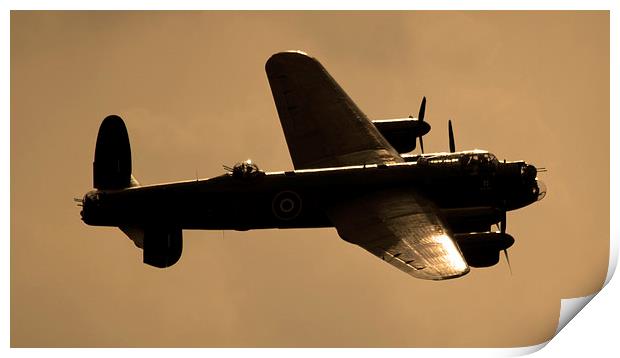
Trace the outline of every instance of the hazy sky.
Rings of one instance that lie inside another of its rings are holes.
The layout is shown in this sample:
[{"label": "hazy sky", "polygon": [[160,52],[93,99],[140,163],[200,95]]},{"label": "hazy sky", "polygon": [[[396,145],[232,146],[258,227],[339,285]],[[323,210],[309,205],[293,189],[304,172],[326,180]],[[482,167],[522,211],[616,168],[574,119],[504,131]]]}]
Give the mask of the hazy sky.
[{"label": "hazy sky", "polygon": [[[606,276],[609,246],[609,12],[11,12],[11,345],[17,347],[79,346],[306,347],[343,347],[520,346],[537,344],[551,338],[557,327],[561,298],[587,295],[599,290]],[[263,67],[271,53],[300,48],[318,59],[370,118],[416,116],[422,95],[428,98],[426,118],[434,128],[424,141],[427,152],[448,150],[447,119],[453,119],[457,149],[487,149],[503,160],[524,160],[549,169],[541,176],[549,188],[545,200],[508,215],[508,230],[517,240],[509,251],[513,272],[511,276],[503,256],[498,266],[473,270],[462,278],[437,283],[414,279],[337,236],[335,229],[240,231],[184,231],[184,253],[178,264],[164,271],[142,264],[142,252],[118,229],[85,226],[72,199],[91,189],[94,147],[98,125],[107,114],[120,114],[126,121],[132,145],[134,175],[144,184],[220,175],[223,165],[251,158],[264,170],[287,170],[292,166]]]}]

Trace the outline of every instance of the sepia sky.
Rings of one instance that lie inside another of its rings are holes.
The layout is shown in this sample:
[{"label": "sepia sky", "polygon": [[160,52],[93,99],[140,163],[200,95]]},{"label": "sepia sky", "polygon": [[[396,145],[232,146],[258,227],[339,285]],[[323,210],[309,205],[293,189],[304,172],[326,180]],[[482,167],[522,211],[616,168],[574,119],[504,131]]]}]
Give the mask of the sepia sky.
[{"label": "sepia sky", "polygon": [[[11,347],[511,347],[538,344],[551,338],[556,330],[562,298],[588,295],[600,289],[608,271],[609,244],[609,12],[29,12],[11,12]],[[427,152],[448,150],[447,120],[453,120],[457,150],[483,148],[506,160],[522,159],[549,170],[539,175],[549,187],[545,200],[508,214],[508,230],[517,240],[509,251],[513,274],[502,257],[497,267],[474,269],[462,278],[439,282],[417,280],[339,238],[334,229],[235,231],[184,231],[184,254],[176,266],[163,270],[142,264],[142,252],[118,229],[85,226],[72,199],[91,189],[94,148],[98,125],[110,113],[124,117],[132,145],[134,175],[143,185],[223,174],[222,166],[251,158],[265,171],[290,170],[292,165],[263,67],[271,53],[298,48],[317,58],[371,119],[416,116],[422,96],[428,97],[426,119],[433,127],[424,140]]]}]

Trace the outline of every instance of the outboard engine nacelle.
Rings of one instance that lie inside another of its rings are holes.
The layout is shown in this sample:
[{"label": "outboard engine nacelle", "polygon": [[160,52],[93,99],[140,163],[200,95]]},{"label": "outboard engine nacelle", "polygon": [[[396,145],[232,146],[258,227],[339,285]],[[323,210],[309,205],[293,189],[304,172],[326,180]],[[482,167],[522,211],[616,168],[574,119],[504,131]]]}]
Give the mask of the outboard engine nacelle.
[{"label": "outboard engine nacelle", "polygon": [[401,118],[399,119],[395,119],[373,120],[372,122],[377,129],[386,140],[400,153],[406,153],[416,149],[416,141],[418,137],[422,137],[430,131],[430,125],[424,121],[412,118]]},{"label": "outboard engine nacelle", "polygon": [[499,252],[512,246],[514,242],[514,238],[509,234],[498,232],[481,232],[479,233],[465,233],[455,234],[454,238],[458,245],[463,255],[469,266],[476,267],[488,267],[496,265],[499,261]]}]

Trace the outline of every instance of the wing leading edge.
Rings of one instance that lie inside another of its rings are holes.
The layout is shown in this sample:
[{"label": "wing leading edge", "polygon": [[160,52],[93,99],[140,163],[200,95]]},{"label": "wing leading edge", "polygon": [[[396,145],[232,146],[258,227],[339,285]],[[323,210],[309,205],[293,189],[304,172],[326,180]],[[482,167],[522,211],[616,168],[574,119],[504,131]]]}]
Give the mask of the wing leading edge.
[{"label": "wing leading edge", "polygon": [[301,52],[284,52],[275,54],[267,61],[265,68],[291,157],[295,168],[302,169],[383,163],[388,162],[402,162],[403,160],[396,151],[385,139],[357,106],[317,60]]},{"label": "wing leading edge", "polygon": [[458,247],[449,235],[433,204],[412,192],[401,189],[388,189],[367,194],[361,197],[343,200],[329,206],[327,213],[342,238],[349,242],[356,244],[401,270],[417,278],[432,280],[440,280],[458,277],[469,273],[469,268]]}]

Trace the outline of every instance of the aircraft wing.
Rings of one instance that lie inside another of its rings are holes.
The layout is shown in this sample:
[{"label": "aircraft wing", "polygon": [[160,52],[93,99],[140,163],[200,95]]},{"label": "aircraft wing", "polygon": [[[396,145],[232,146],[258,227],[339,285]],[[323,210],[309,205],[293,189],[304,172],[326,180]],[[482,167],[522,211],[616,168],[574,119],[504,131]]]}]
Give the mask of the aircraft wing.
[{"label": "aircraft wing", "polygon": [[342,238],[347,241],[358,245],[399,269],[417,278],[433,280],[440,280],[458,277],[469,273],[469,268],[457,245],[450,236],[435,207],[432,203],[413,192],[402,189],[388,189],[374,192],[354,198],[342,199],[328,205],[327,214]]},{"label": "aircraft wing", "polygon": [[404,161],[397,152],[385,139],[357,106],[317,60],[301,52],[284,52],[273,55],[267,62],[265,68],[292,160],[296,169],[302,169],[397,162]]}]

